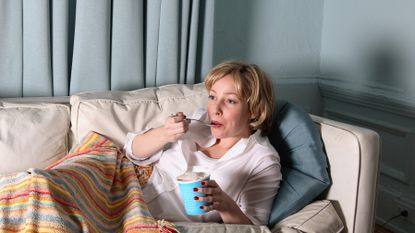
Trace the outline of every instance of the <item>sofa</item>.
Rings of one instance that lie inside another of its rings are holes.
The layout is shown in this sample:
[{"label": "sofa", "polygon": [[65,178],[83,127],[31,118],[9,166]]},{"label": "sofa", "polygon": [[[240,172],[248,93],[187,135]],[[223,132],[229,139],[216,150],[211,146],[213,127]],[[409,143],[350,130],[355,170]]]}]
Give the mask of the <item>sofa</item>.
[{"label": "sofa", "polygon": [[[283,172],[283,181],[289,184],[284,185],[294,189],[296,184],[289,183],[291,178],[299,181],[297,185],[307,188],[290,190],[301,197],[295,199],[296,203],[286,208],[288,201],[279,201],[278,194],[273,206],[276,210],[271,215],[269,224],[265,226],[234,225],[217,223],[175,223],[179,232],[276,232],[345,232],[364,233],[373,232],[379,157],[380,140],[378,134],[372,130],[308,114],[299,107],[285,101],[277,100],[277,111],[273,133],[269,136],[270,140],[280,153],[287,154],[281,157],[282,163],[290,158],[294,150],[300,158],[296,161],[291,161],[285,177]],[[79,93],[65,97],[41,97],[0,99],[0,174],[14,174],[32,168],[42,169],[62,158],[90,132],[96,132],[108,138],[120,147],[124,144],[127,132],[160,126],[169,115],[181,111],[188,114],[206,104],[207,98],[203,83],[192,85],[176,84],[130,91],[92,91]],[[321,178],[300,181],[302,177],[310,177],[301,169],[309,163],[316,163]],[[317,159],[309,160],[303,151],[310,149]],[[299,141],[313,139],[312,144],[301,142],[302,150],[297,150]],[[288,123],[293,117],[298,121]],[[288,137],[294,144],[290,146]],[[317,184],[308,187],[313,181]],[[294,195],[287,194],[289,199]]]}]

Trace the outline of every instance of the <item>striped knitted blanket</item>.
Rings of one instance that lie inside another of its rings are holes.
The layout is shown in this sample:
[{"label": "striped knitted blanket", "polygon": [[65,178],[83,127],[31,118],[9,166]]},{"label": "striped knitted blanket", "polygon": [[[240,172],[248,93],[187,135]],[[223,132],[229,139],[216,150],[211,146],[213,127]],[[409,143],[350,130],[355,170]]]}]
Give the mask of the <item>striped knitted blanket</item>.
[{"label": "striped knitted blanket", "polygon": [[0,232],[120,232],[176,232],[175,226],[169,222],[158,221],[151,216],[143,199],[142,192],[133,165],[111,141],[96,133],[90,133],[81,144],[73,148],[68,155],[45,170],[31,169],[27,171],[5,176],[0,176]]}]

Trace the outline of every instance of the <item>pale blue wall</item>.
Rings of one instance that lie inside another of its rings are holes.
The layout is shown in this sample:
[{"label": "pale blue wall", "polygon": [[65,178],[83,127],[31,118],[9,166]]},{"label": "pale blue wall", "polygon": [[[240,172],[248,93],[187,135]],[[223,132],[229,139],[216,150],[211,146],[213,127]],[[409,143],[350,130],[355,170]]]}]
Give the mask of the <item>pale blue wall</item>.
[{"label": "pale blue wall", "polygon": [[320,99],[317,88],[316,80],[320,72],[320,48],[322,28],[323,0],[234,0],[221,0],[215,2],[215,14],[214,25],[215,29],[214,40],[213,65],[229,59],[241,60],[259,65],[262,69],[270,75],[273,80],[277,98],[285,99],[300,105],[313,114],[321,113]]},{"label": "pale blue wall", "polygon": [[314,77],[319,75],[320,63],[320,47],[322,27],[322,20],[323,0],[317,0],[284,0],[228,0],[215,2],[215,14],[214,64],[227,59],[239,59],[258,64],[274,78],[283,77]]},{"label": "pale blue wall", "polygon": [[336,0],[332,0],[324,2],[324,14],[321,53],[321,72],[325,77],[334,75],[351,81],[361,85],[376,86],[381,89],[389,92],[389,94],[404,99],[415,98],[415,25],[415,1],[407,0],[350,0],[346,1]]},{"label": "pale blue wall", "polygon": [[415,23],[415,13],[415,1],[409,0],[351,0],[347,1],[339,0],[255,0],[223,0],[215,2],[215,33],[213,57],[213,63],[216,64],[227,59],[239,59],[258,64],[275,79],[283,77],[295,78],[302,77],[332,77],[344,79],[360,87],[364,86],[383,91],[395,98],[410,102],[415,100]]}]

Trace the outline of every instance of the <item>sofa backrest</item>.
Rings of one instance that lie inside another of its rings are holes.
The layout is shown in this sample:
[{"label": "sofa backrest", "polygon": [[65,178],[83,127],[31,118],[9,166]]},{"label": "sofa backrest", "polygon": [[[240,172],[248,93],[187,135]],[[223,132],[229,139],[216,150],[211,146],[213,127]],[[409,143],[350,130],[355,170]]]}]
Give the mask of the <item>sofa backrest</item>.
[{"label": "sofa backrest", "polygon": [[176,84],[168,85],[156,88],[148,88],[131,91],[117,92],[113,91],[97,92],[85,92],[74,95],[70,97],[71,109],[71,120],[72,144],[77,143],[91,131],[94,131],[105,136],[121,146],[125,143],[127,133],[157,127],[163,125],[168,116],[177,112],[183,112],[188,115],[196,109],[206,105],[207,98],[207,94],[203,83],[192,85]]}]

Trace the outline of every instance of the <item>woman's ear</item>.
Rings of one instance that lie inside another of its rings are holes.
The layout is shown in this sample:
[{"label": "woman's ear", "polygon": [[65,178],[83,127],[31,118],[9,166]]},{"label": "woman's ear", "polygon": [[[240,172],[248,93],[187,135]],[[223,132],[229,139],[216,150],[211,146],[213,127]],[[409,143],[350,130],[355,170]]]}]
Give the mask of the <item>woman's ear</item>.
[{"label": "woman's ear", "polygon": [[257,118],[256,114],[252,113],[251,112],[250,121],[253,122],[257,120]]}]

